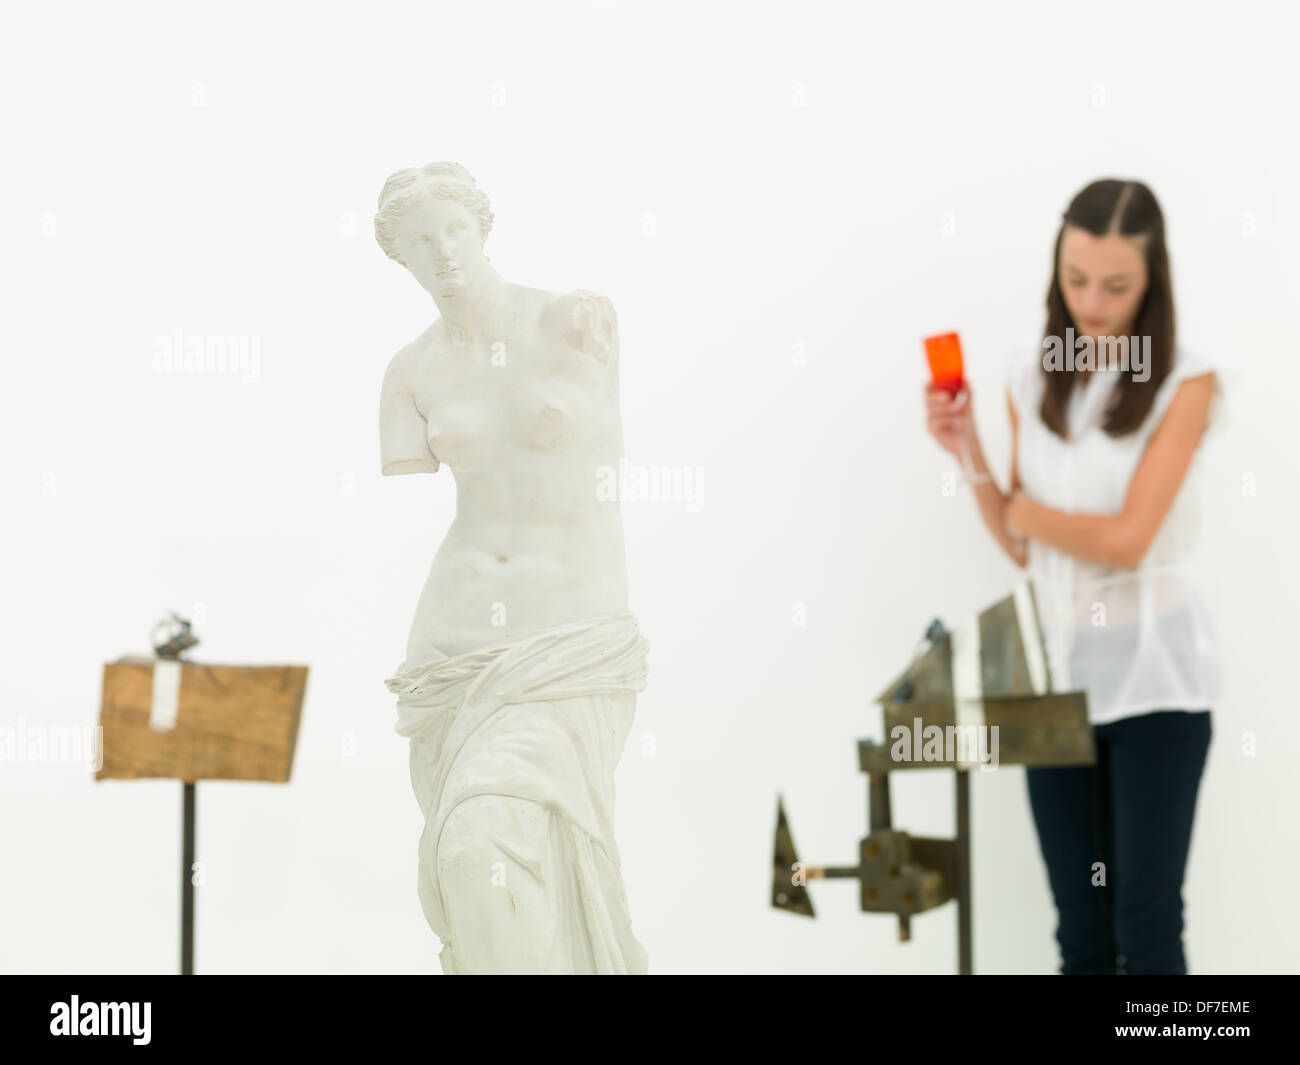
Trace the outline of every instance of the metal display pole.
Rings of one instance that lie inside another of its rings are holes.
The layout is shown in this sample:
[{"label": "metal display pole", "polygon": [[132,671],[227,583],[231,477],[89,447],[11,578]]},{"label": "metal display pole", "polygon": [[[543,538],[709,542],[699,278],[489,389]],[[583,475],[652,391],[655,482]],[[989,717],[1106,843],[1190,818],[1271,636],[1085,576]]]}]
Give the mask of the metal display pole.
[{"label": "metal display pole", "polygon": [[181,975],[194,975],[194,895],[192,873],[195,857],[195,825],[196,783],[183,781],[182,872],[181,895]]}]

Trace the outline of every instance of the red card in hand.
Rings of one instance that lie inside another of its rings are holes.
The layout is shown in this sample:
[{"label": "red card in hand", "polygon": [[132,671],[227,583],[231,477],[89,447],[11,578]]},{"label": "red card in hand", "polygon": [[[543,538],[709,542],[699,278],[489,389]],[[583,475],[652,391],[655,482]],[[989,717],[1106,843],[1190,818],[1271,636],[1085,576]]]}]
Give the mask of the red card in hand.
[{"label": "red card in hand", "polygon": [[954,397],[963,385],[963,365],[960,341],[957,333],[953,332],[924,338],[924,343],[934,385],[947,391]]}]

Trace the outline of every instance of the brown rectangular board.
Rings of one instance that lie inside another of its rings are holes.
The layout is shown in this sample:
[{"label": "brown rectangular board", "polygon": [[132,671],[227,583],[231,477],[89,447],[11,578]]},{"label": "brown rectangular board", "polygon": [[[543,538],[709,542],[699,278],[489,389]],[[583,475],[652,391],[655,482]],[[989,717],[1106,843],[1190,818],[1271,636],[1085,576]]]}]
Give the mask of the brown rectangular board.
[{"label": "brown rectangular board", "polygon": [[252,780],[284,783],[290,779],[308,671],[306,666],[281,665],[249,666],[207,664],[182,661],[175,728],[151,728],[154,659],[124,658],[104,666],[101,718],[103,763],[95,779],[169,778],[192,782],[203,779]]}]

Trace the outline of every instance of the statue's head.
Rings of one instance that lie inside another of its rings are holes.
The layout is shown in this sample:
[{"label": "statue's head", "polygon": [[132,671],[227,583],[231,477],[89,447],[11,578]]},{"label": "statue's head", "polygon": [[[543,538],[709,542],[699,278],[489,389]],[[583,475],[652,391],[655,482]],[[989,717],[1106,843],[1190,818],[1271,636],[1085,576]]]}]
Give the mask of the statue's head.
[{"label": "statue's head", "polygon": [[486,195],[477,187],[474,178],[460,163],[441,162],[397,171],[388,178],[379,196],[378,210],[374,220],[376,240],[386,255],[405,266],[432,296],[452,298],[462,293],[488,261],[482,250],[494,219]]}]

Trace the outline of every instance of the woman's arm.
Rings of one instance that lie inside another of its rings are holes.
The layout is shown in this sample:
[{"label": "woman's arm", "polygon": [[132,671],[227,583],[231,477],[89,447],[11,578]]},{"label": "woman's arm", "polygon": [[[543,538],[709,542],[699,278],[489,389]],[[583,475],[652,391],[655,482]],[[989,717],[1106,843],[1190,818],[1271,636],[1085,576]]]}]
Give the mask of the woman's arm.
[{"label": "woman's arm", "polygon": [[975,432],[970,433],[970,460],[975,477],[974,492],[983,520],[998,543],[1011,560],[1022,569],[1029,562],[1026,540],[1008,525],[1006,519],[1008,501],[1018,495],[1020,488],[1016,458],[1018,426],[1014,405],[1008,396],[1008,407],[1011,425],[1011,466],[1009,486],[1006,494],[1002,493],[990,472]]},{"label": "woman's arm", "polygon": [[1206,373],[1182,383],[1147,448],[1131,481],[1122,510],[1114,515],[1067,513],[1046,506],[1014,491],[1005,511],[1009,527],[1083,561],[1124,569],[1136,568],[1144,557],[1178,493],[1206,425],[1214,386],[1213,373]]},{"label": "woman's arm", "polygon": [[974,426],[969,389],[965,386],[955,399],[945,391],[928,384],[926,392],[929,430],[945,449],[960,457],[963,443],[967,447],[975,495],[983,520],[996,541],[1016,566],[1023,567],[1027,564],[1026,541],[1008,528],[1005,521],[1008,499],[1019,487],[1015,458],[1017,426],[1014,408],[1008,397],[1012,428],[1012,454],[1011,477],[1008,494],[1004,495],[990,473]]}]

